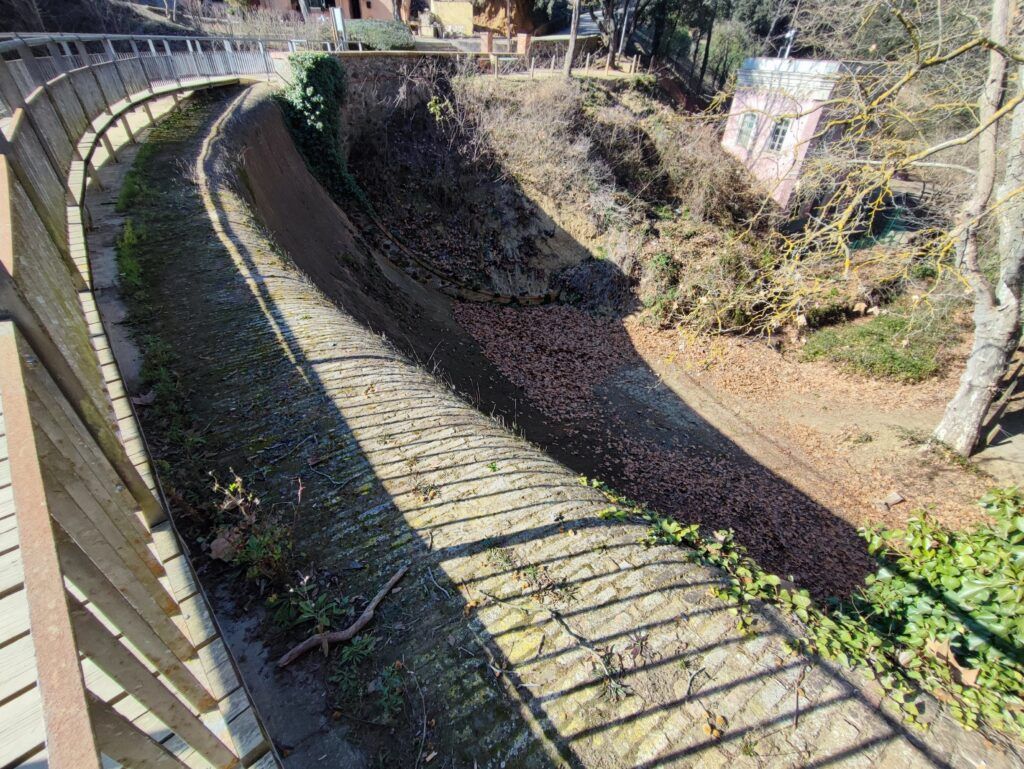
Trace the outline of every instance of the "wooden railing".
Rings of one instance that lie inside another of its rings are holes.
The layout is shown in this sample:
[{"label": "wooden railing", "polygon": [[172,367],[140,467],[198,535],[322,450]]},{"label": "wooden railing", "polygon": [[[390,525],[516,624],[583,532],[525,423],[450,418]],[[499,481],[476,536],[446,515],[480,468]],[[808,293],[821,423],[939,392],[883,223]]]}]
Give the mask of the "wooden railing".
[{"label": "wooden railing", "polygon": [[266,78],[274,71],[265,42],[238,39],[47,35],[0,36],[0,96],[3,106],[0,137],[0,765],[87,769],[100,766],[191,767],[278,766],[277,761],[169,521],[124,387],[93,302],[85,233],[89,216],[83,200],[94,150],[101,142],[113,151],[105,132],[116,123],[134,140],[127,115],[154,97],[235,82],[242,76]]}]

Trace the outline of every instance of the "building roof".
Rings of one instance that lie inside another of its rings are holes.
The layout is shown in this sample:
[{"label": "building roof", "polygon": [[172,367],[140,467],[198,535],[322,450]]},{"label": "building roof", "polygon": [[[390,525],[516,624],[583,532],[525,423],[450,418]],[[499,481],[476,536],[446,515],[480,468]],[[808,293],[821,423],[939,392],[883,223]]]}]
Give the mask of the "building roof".
[{"label": "building roof", "polygon": [[737,83],[738,88],[744,88],[777,92],[797,98],[823,101],[828,99],[838,79],[849,68],[846,63],[836,60],[825,60],[758,57],[745,59],[739,71]]}]

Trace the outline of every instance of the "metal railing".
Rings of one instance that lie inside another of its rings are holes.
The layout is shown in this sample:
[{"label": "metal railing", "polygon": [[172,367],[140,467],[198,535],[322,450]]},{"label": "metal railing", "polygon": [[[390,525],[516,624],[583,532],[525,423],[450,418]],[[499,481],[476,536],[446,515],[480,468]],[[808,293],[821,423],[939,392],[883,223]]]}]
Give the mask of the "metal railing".
[{"label": "metal railing", "polygon": [[0,123],[0,525],[0,764],[85,769],[107,765],[167,767],[278,765],[166,515],[131,408],[93,301],[85,240],[84,191],[94,149],[114,124],[135,140],[125,116],[154,97],[273,73],[266,42],[205,38],[33,34],[0,36],[0,93],[6,116]]},{"label": "metal railing", "polygon": [[[273,73],[270,50],[287,50],[289,41],[232,38],[114,35],[32,34],[16,35],[0,34],[0,53],[23,101],[33,90],[65,74],[72,80],[88,79],[91,72],[111,70],[109,94],[117,93],[121,96],[191,79],[224,75],[268,75]],[[11,94],[3,91],[3,107],[8,115],[12,113]]]}]

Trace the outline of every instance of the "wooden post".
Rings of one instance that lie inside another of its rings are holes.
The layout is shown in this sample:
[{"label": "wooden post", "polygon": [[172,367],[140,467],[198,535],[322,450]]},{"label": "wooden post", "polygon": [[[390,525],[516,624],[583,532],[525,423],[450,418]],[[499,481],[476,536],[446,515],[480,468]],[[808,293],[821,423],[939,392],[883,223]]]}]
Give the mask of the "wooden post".
[{"label": "wooden post", "polygon": [[47,44],[47,49],[54,64],[60,72],[67,72],[70,67],[67,67],[60,50],[56,44],[51,42]]},{"label": "wooden post", "polygon": [[200,65],[200,61],[196,49],[202,50],[199,46],[199,42],[195,40],[195,48],[193,48],[193,41],[187,38],[186,39],[186,43],[195,65],[196,73],[196,77],[201,77],[204,73]]},{"label": "wooden post", "polygon": [[151,94],[154,90],[153,83],[154,79],[150,72],[145,59],[135,39],[131,37],[130,42],[133,52],[142,70],[146,80],[147,89]]},{"label": "wooden post", "polygon": [[90,693],[88,699],[87,713],[94,726],[96,741],[101,751],[122,766],[146,767],[150,769],[188,769],[187,765],[171,753],[160,743],[155,741],[138,727],[115,711],[112,707]]},{"label": "wooden post", "polygon": [[137,144],[137,140],[128,122],[126,114],[120,117],[120,122],[123,128],[127,134],[130,142],[133,144]]},{"label": "wooden post", "polygon": [[13,75],[10,71],[8,63],[0,58],[0,96],[3,97],[12,113],[24,105],[24,99],[21,92]]},{"label": "wooden post", "polygon": [[35,448],[34,431],[29,407],[27,386],[23,376],[17,329],[13,321],[0,321],[0,380],[14,497],[24,575],[24,591],[28,600],[30,629],[34,643],[49,763],[53,766],[100,769],[99,749],[94,740],[92,723],[86,708],[87,695],[72,628],[42,474]]},{"label": "wooden post", "polygon": [[535,71],[536,57],[531,57],[530,64],[530,77],[531,79],[535,77]]},{"label": "wooden post", "polygon": [[85,169],[90,179],[96,186],[101,191],[105,189],[103,184],[91,160],[86,162]]},{"label": "wooden post", "polygon": [[113,46],[112,41],[106,38],[103,42],[111,62],[121,84],[127,98],[131,97],[131,89],[129,88],[121,70],[116,51]]},{"label": "wooden post", "polygon": [[34,85],[39,86],[44,85],[45,79],[32,51],[28,45],[19,41],[16,46],[20,58]]},{"label": "wooden post", "polygon": [[113,145],[105,131],[100,137],[101,141],[109,156],[115,163],[119,163],[119,159],[113,146]]},{"label": "wooden post", "polygon": [[68,599],[71,606],[71,615],[79,650],[128,693],[134,697],[197,752],[216,767],[229,767],[236,764],[236,756],[193,712],[158,679],[76,599],[69,594]]},{"label": "wooden post", "polygon": [[83,66],[87,67],[92,76],[94,82],[98,91],[103,98],[104,109],[107,114],[112,114],[112,109],[107,99],[104,91],[96,73],[87,47],[82,40],[76,39],[75,44],[80,56],[83,61]]},{"label": "wooden post", "polygon": [[172,75],[174,80],[177,85],[181,85],[181,80],[176,61],[169,44],[168,40],[165,37],[162,41],[164,52]]}]

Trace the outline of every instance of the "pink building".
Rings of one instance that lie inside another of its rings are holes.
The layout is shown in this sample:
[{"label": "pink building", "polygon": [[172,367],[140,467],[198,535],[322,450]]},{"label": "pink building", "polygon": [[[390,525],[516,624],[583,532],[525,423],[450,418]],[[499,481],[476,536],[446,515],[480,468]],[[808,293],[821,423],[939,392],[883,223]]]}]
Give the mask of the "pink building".
[{"label": "pink building", "polygon": [[[339,7],[346,19],[362,19],[391,20],[395,19],[394,6],[393,0],[306,0],[306,5],[309,12],[314,18],[322,17],[326,22],[329,18],[330,8]],[[285,14],[291,13],[297,15],[300,11],[300,0],[257,0],[259,7]]]},{"label": "pink building", "polygon": [[742,162],[783,208],[788,207],[799,185],[799,175],[806,155],[816,142],[821,140],[819,125],[827,102],[845,65],[838,61],[767,58],[752,58],[745,60],[738,74],[737,87],[722,140],[723,148]]}]

